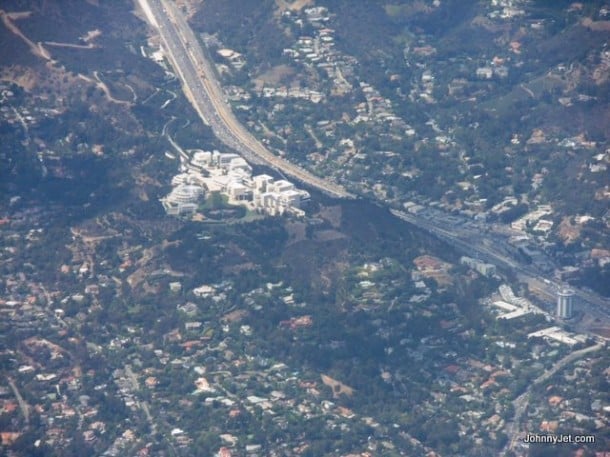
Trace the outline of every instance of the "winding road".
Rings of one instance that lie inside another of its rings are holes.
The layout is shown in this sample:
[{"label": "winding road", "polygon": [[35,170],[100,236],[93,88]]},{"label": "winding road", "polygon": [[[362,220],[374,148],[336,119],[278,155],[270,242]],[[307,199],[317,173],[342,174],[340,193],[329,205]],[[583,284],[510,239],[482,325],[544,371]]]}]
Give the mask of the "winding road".
[{"label": "winding road", "polygon": [[528,406],[531,393],[534,387],[544,382],[566,366],[578,359],[588,354],[599,350],[605,347],[605,343],[598,343],[598,344],[570,353],[560,360],[550,369],[544,372],[529,385],[526,391],[513,400],[514,413],[512,422],[508,422],[504,431],[509,438],[505,447],[501,455],[505,455],[509,451],[514,449],[518,440],[521,435],[521,424],[522,418]]}]

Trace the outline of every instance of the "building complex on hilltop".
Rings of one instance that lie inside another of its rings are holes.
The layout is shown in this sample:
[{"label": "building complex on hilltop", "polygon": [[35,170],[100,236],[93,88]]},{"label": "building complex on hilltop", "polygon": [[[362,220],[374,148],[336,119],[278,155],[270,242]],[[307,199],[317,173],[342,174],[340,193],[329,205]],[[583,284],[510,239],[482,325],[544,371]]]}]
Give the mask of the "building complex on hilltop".
[{"label": "building complex on hilltop", "polygon": [[180,216],[194,214],[205,193],[219,192],[227,197],[230,204],[243,205],[252,210],[271,215],[281,215],[285,213],[301,216],[305,214],[302,208],[303,203],[309,200],[310,196],[307,191],[296,188],[294,184],[286,180],[277,180],[266,174],[252,176],[252,168],[243,158],[236,154],[214,151],[190,150],[191,156],[188,161],[184,159],[181,165],[181,172],[172,179],[173,190],[165,197],[160,200],[168,214]]}]

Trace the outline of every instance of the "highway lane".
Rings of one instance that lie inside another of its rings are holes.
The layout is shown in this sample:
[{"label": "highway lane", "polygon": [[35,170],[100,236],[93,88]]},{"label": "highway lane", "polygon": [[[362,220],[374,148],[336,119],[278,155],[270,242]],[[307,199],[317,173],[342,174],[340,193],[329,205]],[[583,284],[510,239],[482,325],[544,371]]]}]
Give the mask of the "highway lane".
[{"label": "highway lane", "polygon": [[[560,284],[542,274],[529,265],[525,265],[507,255],[501,254],[497,245],[482,243],[485,238],[485,234],[478,234],[478,241],[460,239],[456,230],[441,226],[435,222],[427,220],[412,214],[397,210],[391,210],[392,214],[404,221],[410,223],[435,235],[439,238],[446,241],[461,250],[465,255],[477,257],[486,262],[492,263],[501,268],[508,269],[516,273],[519,279],[534,284],[539,292],[549,297],[552,304],[555,299],[557,290],[561,288]],[[610,316],[610,304],[608,300],[591,292],[572,287],[575,291],[578,298],[584,303],[588,304],[586,311],[595,316],[607,320]]]},{"label": "highway lane", "polygon": [[348,192],[339,184],[317,177],[296,165],[276,156],[254,137],[236,118],[227,102],[220,85],[216,80],[212,65],[206,58],[198,40],[179,9],[171,1],[161,0],[138,0],[147,14],[148,22],[159,31],[165,50],[175,71],[182,82],[185,93],[204,122],[211,127],[216,136],[229,147],[236,150],[251,162],[269,166],[305,184],[333,197],[342,198],[354,198],[354,195]]}]

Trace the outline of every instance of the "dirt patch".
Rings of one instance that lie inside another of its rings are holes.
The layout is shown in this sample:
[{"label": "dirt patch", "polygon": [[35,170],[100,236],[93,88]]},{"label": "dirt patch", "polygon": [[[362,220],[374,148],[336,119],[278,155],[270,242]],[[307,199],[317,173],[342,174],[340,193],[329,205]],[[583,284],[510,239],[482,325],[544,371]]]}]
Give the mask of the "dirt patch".
[{"label": "dirt patch", "polygon": [[610,21],[594,21],[590,18],[585,18],[581,21],[581,25],[593,31],[606,32],[610,31]]},{"label": "dirt patch", "polygon": [[315,241],[321,242],[325,242],[338,240],[347,238],[346,235],[336,230],[320,230],[315,232]]},{"label": "dirt patch", "polygon": [[20,16],[15,16],[21,13],[7,13],[0,9],[0,17],[5,26],[14,34],[23,40],[28,46],[33,54],[43,59],[51,61],[51,55],[40,43],[36,44],[25,35],[21,31],[13,22],[14,17],[21,18]]},{"label": "dirt patch", "polygon": [[198,11],[203,3],[203,0],[177,0],[176,5],[182,10],[186,12],[187,19],[191,19]]},{"label": "dirt patch", "polygon": [[580,237],[581,227],[577,225],[572,224],[569,217],[564,217],[561,223],[560,222],[558,233],[561,239],[566,243],[572,243]]},{"label": "dirt patch", "polygon": [[94,30],[89,31],[82,37],[82,40],[88,43],[91,41],[95,40],[97,38],[102,35],[102,31],[98,29],[94,29]]},{"label": "dirt patch", "polygon": [[257,91],[262,90],[263,86],[269,85],[270,86],[277,86],[286,83],[294,73],[294,69],[287,65],[282,64],[274,67],[264,73],[260,74],[254,81]]},{"label": "dirt patch", "polygon": [[134,172],[133,175],[135,182],[138,186],[142,186],[149,185],[156,187],[161,187],[163,186],[160,181],[148,175],[144,174],[140,172]]},{"label": "dirt patch", "polygon": [[296,0],[292,2],[289,2],[285,0],[276,0],[276,4],[281,14],[282,13],[287,10],[298,12],[302,9],[307,6],[311,6],[314,2],[311,0]]},{"label": "dirt patch", "polygon": [[30,11],[23,11],[21,12],[7,12],[6,15],[12,20],[16,20],[25,19],[31,16],[32,12]]},{"label": "dirt patch", "polygon": [[245,262],[240,264],[223,267],[222,270],[223,274],[238,274],[243,271],[257,270],[258,265],[252,262]]},{"label": "dirt patch", "polygon": [[598,335],[602,337],[607,339],[610,338],[610,327],[591,327],[589,330],[590,332]]},{"label": "dirt patch", "polygon": [[388,4],[384,5],[384,9],[387,15],[391,17],[398,17],[407,19],[417,14],[428,14],[434,11],[434,9],[422,1],[416,1],[411,3],[403,5],[401,4]]},{"label": "dirt patch", "polygon": [[348,396],[352,396],[355,390],[345,384],[326,375],[322,374],[321,377],[323,383],[332,389],[334,399],[335,398],[338,398],[342,393]]},{"label": "dirt patch", "polygon": [[84,45],[69,43],[60,42],[48,41],[44,41],[45,45],[56,47],[70,48],[77,49],[93,49],[99,47],[91,43]]},{"label": "dirt patch", "polygon": [[505,31],[510,28],[506,25],[500,25],[488,18],[483,16],[477,16],[471,21],[470,25],[473,27],[480,27],[491,33],[499,33]]},{"label": "dirt patch", "polygon": [[306,230],[307,224],[302,222],[296,222],[288,221],[285,226],[288,233],[288,245],[301,241],[306,240]]},{"label": "dirt patch", "polygon": [[321,209],[317,215],[319,217],[330,223],[333,228],[338,228],[341,226],[342,216],[342,211],[341,206],[337,205],[333,206],[328,206]]},{"label": "dirt patch", "polygon": [[38,76],[32,69],[19,66],[11,66],[9,67],[4,67],[0,72],[0,81],[4,81],[15,84],[26,91],[30,91],[37,86]]},{"label": "dirt patch", "polygon": [[248,315],[248,312],[244,310],[235,310],[224,315],[221,319],[221,321],[226,322],[233,323],[238,322],[242,320]]},{"label": "dirt patch", "polygon": [[443,261],[435,257],[428,255],[423,255],[414,259],[413,262],[422,276],[433,279],[436,281],[439,286],[447,286],[453,284],[453,277],[449,274],[449,270],[452,268],[452,264]]},{"label": "dirt patch", "polygon": [[302,287],[306,287],[318,294],[332,293],[332,288],[340,279],[344,268],[343,264],[348,256],[348,245],[347,238],[338,238],[322,242],[307,239],[290,243],[286,246],[282,255],[282,260],[285,264],[290,266],[289,273],[292,280]]},{"label": "dirt patch", "polygon": [[[541,144],[545,142],[546,138],[543,130],[541,129],[534,129],[532,132],[531,137],[527,140],[527,144]],[[523,86],[519,86],[522,87],[523,89]]]},{"label": "dirt patch", "polygon": [[76,76],[84,81],[88,83],[93,84],[103,92],[107,100],[110,102],[123,105],[130,107],[132,106],[132,102],[129,101],[116,99],[112,94],[107,84],[101,80],[99,76],[97,71],[93,71],[94,79],[80,73]]}]

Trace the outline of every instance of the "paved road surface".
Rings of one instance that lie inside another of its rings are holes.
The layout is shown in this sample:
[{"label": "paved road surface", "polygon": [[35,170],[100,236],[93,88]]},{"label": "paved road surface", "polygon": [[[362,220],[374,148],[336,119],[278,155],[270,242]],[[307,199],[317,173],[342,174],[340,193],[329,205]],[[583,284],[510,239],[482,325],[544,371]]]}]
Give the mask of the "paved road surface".
[{"label": "paved road surface", "polygon": [[[403,211],[391,210],[392,214],[403,220],[416,226],[448,242],[463,252],[466,256],[475,256],[482,260],[512,271],[517,275],[520,280],[534,286],[538,292],[546,296],[553,303],[555,299],[557,290],[562,286],[553,280],[544,276],[532,267],[504,254],[492,243],[483,243],[486,237],[484,233],[477,233],[478,242],[474,242],[470,239],[463,239],[457,231],[441,224],[439,221],[430,221],[423,218]],[[610,310],[609,300],[591,292],[572,287],[579,298],[590,305],[586,307],[586,312],[607,321]]]},{"label": "paved road surface", "polygon": [[330,196],[341,198],[351,198],[355,197],[337,183],[315,176],[302,168],[275,155],[254,137],[239,121],[234,115],[218,82],[212,65],[207,60],[199,42],[183,15],[173,2],[165,0],[138,0],[150,23],[159,31],[165,50],[174,69],[182,82],[185,93],[204,122],[210,126],[217,137],[228,146],[236,150],[251,162],[267,165],[307,185],[317,189]]},{"label": "paved road surface", "polygon": [[510,450],[514,449],[521,434],[521,420],[528,406],[531,392],[535,386],[547,380],[564,367],[578,359],[590,353],[601,349],[605,347],[604,343],[597,344],[571,353],[566,356],[557,362],[551,369],[547,370],[543,373],[531,383],[525,392],[513,400],[514,412],[513,420],[506,425],[505,432],[508,437],[508,441],[501,455],[505,455]]},{"label": "paved road surface", "polygon": [[13,379],[9,377],[7,377],[8,382],[16,398],[23,416],[26,423],[29,423],[29,405],[25,401],[21,395]]}]

